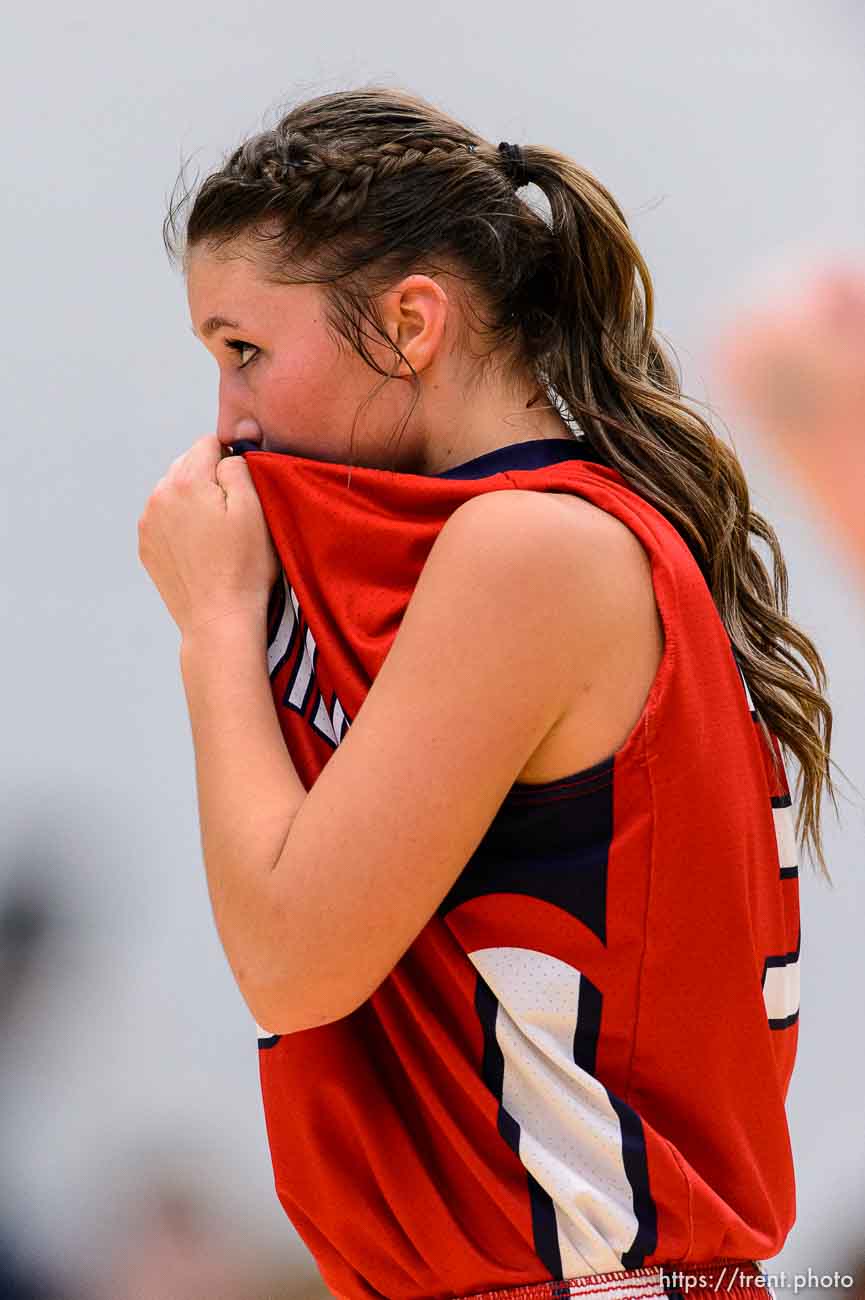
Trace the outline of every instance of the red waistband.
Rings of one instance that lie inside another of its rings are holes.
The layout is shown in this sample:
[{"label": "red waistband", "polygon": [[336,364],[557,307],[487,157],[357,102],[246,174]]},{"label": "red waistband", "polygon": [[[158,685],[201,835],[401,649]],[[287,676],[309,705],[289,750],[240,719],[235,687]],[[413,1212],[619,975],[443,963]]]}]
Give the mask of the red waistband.
[{"label": "red waistband", "polygon": [[775,1300],[758,1264],[752,1261],[719,1261],[709,1265],[681,1265],[675,1264],[544,1282],[471,1295],[464,1300],[667,1300],[671,1297],[687,1300],[716,1300],[720,1297],[727,1297],[731,1300],[757,1300],[757,1296]]}]

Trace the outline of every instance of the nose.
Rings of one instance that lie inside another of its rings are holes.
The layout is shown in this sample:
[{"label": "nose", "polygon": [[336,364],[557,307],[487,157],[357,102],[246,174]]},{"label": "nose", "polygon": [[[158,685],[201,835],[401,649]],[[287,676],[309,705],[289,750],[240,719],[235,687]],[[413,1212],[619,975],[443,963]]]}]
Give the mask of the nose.
[{"label": "nose", "polygon": [[221,444],[226,447],[237,441],[243,440],[260,445],[263,437],[261,428],[256,419],[248,414],[240,403],[232,400],[230,396],[222,383],[220,387],[217,426],[216,433]]},{"label": "nose", "polygon": [[250,417],[245,417],[238,420],[228,422],[220,420],[217,430],[217,436],[222,446],[228,446],[241,440],[253,443],[257,446],[262,443],[262,432],[256,420]]},{"label": "nose", "polygon": [[235,427],[235,432],[231,442],[236,443],[242,441],[260,446],[262,439],[262,432],[260,426],[254,418],[247,417],[238,421]]}]

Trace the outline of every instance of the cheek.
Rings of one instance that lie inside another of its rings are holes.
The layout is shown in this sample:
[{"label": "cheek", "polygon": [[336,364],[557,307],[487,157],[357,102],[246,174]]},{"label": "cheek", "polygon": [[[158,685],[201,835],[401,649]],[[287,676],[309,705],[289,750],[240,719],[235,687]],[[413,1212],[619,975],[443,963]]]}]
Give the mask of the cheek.
[{"label": "cheek", "polygon": [[267,389],[269,397],[279,405],[289,409],[318,404],[327,391],[327,360],[318,349],[301,345],[268,366]]},{"label": "cheek", "polygon": [[301,347],[295,348],[276,365],[271,364],[258,390],[257,415],[263,430],[277,444],[300,455],[340,459],[348,445],[349,432],[357,409],[370,388],[375,375],[363,376],[331,347]]}]

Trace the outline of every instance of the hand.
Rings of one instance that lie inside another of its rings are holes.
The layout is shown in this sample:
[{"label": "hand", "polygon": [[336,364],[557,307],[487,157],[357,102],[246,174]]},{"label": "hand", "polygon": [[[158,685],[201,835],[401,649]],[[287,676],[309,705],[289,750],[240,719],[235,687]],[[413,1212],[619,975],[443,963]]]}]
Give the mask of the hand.
[{"label": "hand", "polygon": [[217,436],[200,437],[186,453],[176,459],[152,492],[139,522],[139,556],[183,636],[211,621],[239,614],[249,617],[266,617],[269,594],[281,569],[249,471],[242,457],[226,456]]},{"label": "hand", "polygon": [[845,445],[851,434],[861,441],[865,411],[865,275],[857,266],[837,261],[810,272],[804,267],[791,294],[768,296],[760,307],[741,314],[716,343],[714,361],[723,384],[743,403],[765,436],[777,441],[777,450],[786,455],[825,457],[831,446],[841,460],[852,450]]},{"label": "hand", "polygon": [[862,492],[865,485],[865,274],[857,265],[834,262],[808,274],[804,267],[791,296],[767,298],[760,308],[743,314],[717,342],[714,361],[720,380],[745,408],[777,459],[782,471],[794,474],[809,498],[821,506],[826,524],[845,545],[859,567],[865,571],[865,516],[862,509]]}]

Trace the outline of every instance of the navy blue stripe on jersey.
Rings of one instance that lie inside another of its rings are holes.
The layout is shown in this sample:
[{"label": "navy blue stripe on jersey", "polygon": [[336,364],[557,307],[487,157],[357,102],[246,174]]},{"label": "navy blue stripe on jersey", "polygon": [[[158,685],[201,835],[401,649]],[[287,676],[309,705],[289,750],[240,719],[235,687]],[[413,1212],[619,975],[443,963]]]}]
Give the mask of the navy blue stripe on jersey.
[{"label": "navy blue stripe on jersey", "polygon": [[754,721],[758,723],[758,713],[755,707],[743,669],[737,651],[730,640],[730,648],[735,665],[738,671],[748,707],[751,716]]},{"label": "navy blue stripe on jersey", "polygon": [[282,620],[286,599],[286,580],[283,572],[281,572],[272,589],[269,597],[267,617],[267,642],[269,647],[275,638],[278,627]]},{"label": "navy blue stripe on jersey", "polygon": [[525,470],[541,468],[568,460],[581,460],[602,464],[603,462],[584,437],[529,440],[498,448],[430,477],[458,479],[478,479],[514,469]]},{"label": "navy blue stripe on jersey", "polygon": [[244,455],[248,452],[257,452],[261,451],[260,445],[255,441],[244,439],[240,439],[232,443],[228,449],[229,455]]},{"label": "navy blue stripe on jersey", "polygon": [[537,1181],[531,1173],[527,1171],[527,1177],[532,1219],[534,1249],[555,1281],[563,1279],[563,1270],[558,1235],[558,1227],[554,1203],[550,1195]]},{"label": "navy blue stripe on jersey", "polygon": [[273,680],[293,653],[297,642],[299,630],[296,599],[283,572],[279,594],[272,593],[269,603],[269,622],[271,612],[273,616],[273,628],[268,637],[267,658],[269,676]]},{"label": "navy blue stripe on jersey", "polygon": [[515,1154],[519,1154],[519,1126],[501,1105],[504,1074],[504,1058],[495,1033],[495,1025],[498,1008],[498,1001],[492,991],[480,975],[478,974],[475,995],[475,1008],[483,1031],[484,1051],[481,1072],[485,1083],[494,1097],[499,1101],[498,1128],[501,1135]]},{"label": "navy blue stripe on jersey", "polygon": [[[607,1089],[609,1101],[619,1120],[621,1132],[622,1156],[625,1174],[633,1192],[633,1206],[638,1227],[633,1243],[622,1259],[623,1268],[630,1269],[641,1268],[646,1257],[655,1250],[657,1243],[657,1211],[650,1192],[648,1166],[642,1123],[636,1113]],[[602,993],[583,975],[581,979],[577,1025],[574,1042],[574,1060],[578,1066],[595,1076],[597,1049],[601,1026],[602,1008]]]},{"label": "navy blue stripe on jersey", "polygon": [[582,974],[580,984],[577,1023],[574,1037],[573,1058],[577,1065],[591,1075],[595,1077],[598,1040],[600,1032],[602,1008],[602,996],[599,990]]},{"label": "navy blue stripe on jersey", "polygon": [[[478,974],[475,995],[475,1009],[483,1031],[484,1051],[481,1071],[484,1082],[498,1103],[497,1131],[519,1159],[520,1126],[502,1104],[504,1080],[504,1057],[496,1035],[496,1021],[499,1003],[488,984]],[[562,1269],[555,1212],[551,1198],[527,1169],[526,1174],[532,1221],[535,1250],[554,1279],[562,1279]]]},{"label": "navy blue stripe on jersey", "polygon": [[773,1018],[768,1021],[770,1029],[775,1030],[781,1030],[789,1028],[798,1022],[800,1014],[798,1010],[785,1017]]},{"label": "navy blue stripe on jersey", "polygon": [[657,1246],[657,1210],[650,1191],[647,1155],[642,1124],[638,1114],[607,1089],[609,1100],[619,1119],[621,1130],[622,1155],[625,1172],[633,1193],[633,1208],[639,1226],[631,1247],[622,1257],[623,1269],[635,1269],[643,1267],[645,1258],[654,1252]]},{"label": "navy blue stripe on jersey", "polygon": [[797,945],[796,949],[784,954],[770,956],[766,958],[763,975],[763,980],[765,983],[766,970],[770,968],[775,968],[787,966],[799,960],[801,945],[801,928],[797,940]]},{"label": "navy blue stripe on jersey", "polygon": [[608,852],[613,837],[613,758],[571,776],[537,785],[514,785],[504,801],[479,845],[437,910],[441,917],[470,899],[501,893],[519,894],[539,899],[568,912],[605,943]]}]

